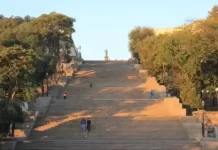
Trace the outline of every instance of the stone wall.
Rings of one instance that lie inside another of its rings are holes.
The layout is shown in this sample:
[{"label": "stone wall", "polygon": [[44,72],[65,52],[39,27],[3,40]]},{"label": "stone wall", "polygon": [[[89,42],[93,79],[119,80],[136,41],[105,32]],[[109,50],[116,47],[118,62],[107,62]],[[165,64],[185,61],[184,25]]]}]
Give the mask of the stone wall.
[{"label": "stone wall", "polygon": [[202,138],[200,142],[201,142],[201,145],[204,150],[218,150],[218,140],[214,138]]},{"label": "stone wall", "polygon": [[147,79],[148,77],[148,70],[141,70],[143,69],[139,70],[139,77],[142,79]]},{"label": "stone wall", "polygon": [[134,69],[139,70],[143,67],[139,64],[134,64],[133,67]]}]

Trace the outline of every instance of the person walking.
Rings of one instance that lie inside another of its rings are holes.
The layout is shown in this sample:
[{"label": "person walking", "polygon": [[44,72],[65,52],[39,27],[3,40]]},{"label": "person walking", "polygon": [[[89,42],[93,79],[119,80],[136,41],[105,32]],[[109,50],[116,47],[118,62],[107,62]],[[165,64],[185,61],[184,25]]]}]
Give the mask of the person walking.
[{"label": "person walking", "polygon": [[87,131],[90,132],[91,128],[91,120],[89,118],[87,121]]},{"label": "person walking", "polygon": [[86,120],[83,118],[81,121],[81,126],[83,131],[87,130],[86,129]]},{"label": "person walking", "polygon": [[93,85],[91,82],[89,86],[91,88]]},{"label": "person walking", "polygon": [[63,95],[64,99],[66,99],[67,95],[66,90]]},{"label": "person walking", "polygon": [[150,94],[150,98],[153,99],[154,99],[154,91],[155,90],[151,89]]}]

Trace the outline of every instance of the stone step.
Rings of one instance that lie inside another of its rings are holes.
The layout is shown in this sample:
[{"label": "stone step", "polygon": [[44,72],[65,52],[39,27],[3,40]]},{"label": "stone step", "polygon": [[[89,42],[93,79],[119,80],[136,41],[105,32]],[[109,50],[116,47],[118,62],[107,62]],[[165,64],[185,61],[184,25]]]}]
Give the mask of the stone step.
[{"label": "stone step", "polygon": [[[138,135],[146,135],[147,133],[151,133],[155,134],[158,133],[163,134],[163,135],[169,131],[174,132],[176,133],[168,133],[171,134],[175,134],[175,135],[179,133],[184,133],[184,131],[183,129],[179,129],[175,127],[173,128],[162,128],[158,127],[154,128],[150,127],[146,127],[146,129],[141,127],[135,128],[137,127],[133,127],[121,128],[114,128],[98,126],[91,126],[92,131],[93,135],[94,133],[97,134],[114,135],[124,135],[122,134],[129,135],[133,134]],[[46,130],[42,132],[38,131],[40,132],[36,131],[41,128],[35,128],[34,131],[31,131],[35,134],[33,135],[45,135],[47,134],[52,135],[50,134],[58,135],[58,133],[69,133],[67,132],[74,133],[83,133],[80,126],[70,126],[70,125],[67,127],[63,127],[56,129],[56,130],[54,133],[54,130]],[[55,134],[56,131],[57,134]]]},{"label": "stone step", "polygon": [[[136,123],[129,121],[122,121],[121,123],[117,123],[103,122],[93,122],[92,125],[93,127],[98,128],[108,128],[112,127],[123,128],[127,128],[140,127],[144,127],[144,130],[148,130],[148,128],[152,128],[169,129],[177,129],[179,125],[177,124],[164,123],[160,123],[156,122],[150,123],[147,121],[146,121],[142,123]],[[75,122],[69,122],[66,124],[60,125],[58,129],[64,128],[68,126],[75,127],[77,126],[78,128],[80,125],[80,120],[79,120]],[[51,123],[58,123],[58,121],[52,121],[49,123],[40,122],[38,123],[37,121],[37,126],[42,126],[49,125]],[[118,129],[121,130],[123,129]]]},{"label": "stone step", "polygon": [[[65,123],[73,123],[71,124],[77,123],[81,124],[80,123],[81,118],[84,118],[91,117],[92,123],[93,124],[100,124],[111,125],[109,124],[118,125],[116,124],[122,125],[123,123],[124,127],[126,125],[136,124],[137,125],[155,125],[153,126],[166,125],[171,126],[180,124],[180,122],[176,119],[168,119],[165,117],[155,117],[155,115],[152,119],[152,116],[148,117],[146,116],[142,116],[138,114],[133,114],[133,116],[129,115],[130,114],[126,115],[125,112],[116,113],[113,117],[113,115],[104,115],[102,114],[98,116],[96,114],[96,116],[88,114],[77,114],[75,111],[75,116],[73,112],[71,115],[67,114],[66,116],[58,115],[49,115],[49,117],[45,118],[45,121],[43,118],[37,121],[38,124],[44,124],[48,123],[52,121],[57,122],[61,122],[66,119],[67,119]],[[162,120],[165,118],[167,120]],[[118,115],[116,114],[120,114],[120,116]]]},{"label": "stone step", "polygon": [[164,139],[160,140],[150,139],[152,140],[147,140],[143,139],[145,140],[50,140],[28,141],[18,142],[16,146],[15,150],[33,150],[39,148],[41,149],[39,150],[55,150],[62,149],[77,150],[81,149],[85,150],[96,149],[94,150],[106,149],[110,149],[114,150],[115,149],[119,150],[123,149],[127,149],[131,150],[136,149],[144,150],[146,147],[146,149],[161,150],[166,149],[171,150],[176,149],[183,150],[192,149],[199,150],[201,149],[199,143],[181,140],[170,140]]},{"label": "stone step", "polygon": [[182,117],[180,118],[181,122],[186,123],[199,123],[199,121],[196,117],[192,116],[184,116],[186,117]]},{"label": "stone step", "polygon": [[[38,134],[30,135],[29,139],[34,139],[36,140],[45,138],[46,139],[99,139],[97,138],[106,139],[119,139],[117,138],[130,139],[147,138],[148,138],[152,139],[161,137],[163,139],[173,138],[176,139],[183,139],[184,137],[183,133],[182,132],[178,132],[175,134],[169,134],[167,132],[163,133],[155,133],[157,134],[151,133],[147,133],[144,135],[143,135],[139,133],[131,133],[115,134],[117,133],[111,134],[107,134],[109,133],[103,134],[97,134],[93,133],[91,134],[85,133],[87,134],[82,133],[72,132],[69,131],[69,132],[63,134],[63,131],[61,136],[60,134],[55,136],[55,134],[47,134],[41,135],[43,134]],[[166,137],[163,136],[167,134],[168,134]],[[48,136],[49,135],[51,136]]]}]

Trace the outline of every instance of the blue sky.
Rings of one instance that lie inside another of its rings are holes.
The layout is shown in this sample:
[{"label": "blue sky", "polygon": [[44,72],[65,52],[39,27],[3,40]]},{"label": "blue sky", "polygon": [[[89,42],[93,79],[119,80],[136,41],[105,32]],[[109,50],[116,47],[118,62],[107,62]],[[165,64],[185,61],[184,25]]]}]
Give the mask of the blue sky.
[{"label": "blue sky", "polygon": [[178,26],[184,24],[187,20],[204,18],[207,16],[208,12],[214,5],[218,4],[217,0],[165,0],[37,0],[33,1],[27,0],[2,0],[1,5],[0,14],[4,14],[6,16],[23,16],[28,15],[36,17],[44,13],[48,13],[55,11],[76,18],[75,28],[77,32],[72,36],[77,46],[81,45],[83,58],[86,60],[100,60],[104,59],[104,51],[107,47],[110,59],[127,59],[131,56],[128,51],[128,34],[131,29],[137,26],[145,26],[157,28],[162,28]]}]

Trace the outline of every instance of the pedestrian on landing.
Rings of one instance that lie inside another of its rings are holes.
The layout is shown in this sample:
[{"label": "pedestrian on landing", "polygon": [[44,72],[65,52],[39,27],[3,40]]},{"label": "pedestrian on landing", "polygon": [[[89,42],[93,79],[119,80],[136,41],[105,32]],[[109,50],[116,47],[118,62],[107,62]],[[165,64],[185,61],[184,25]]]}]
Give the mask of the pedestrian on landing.
[{"label": "pedestrian on landing", "polygon": [[81,121],[81,126],[83,131],[87,130],[86,129],[86,120],[83,118]]},{"label": "pedestrian on landing", "polygon": [[154,99],[154,91],[155,90],[151,89],[150,94],[151,99]]},{"label": "pedestrian on landing", "polygon": [[91,82],[89,87],[91,88],[93,85]]},{"label": "pedestrian on landing", "polygon": [[66,90],[63,95],[64,99],[66,99],[67,95],[67,94]]},{"label": "pedestrian on landing", "polygon": [[91,129],[91,122],[90,117],[87,121],[87,129],[89,133]]}]

